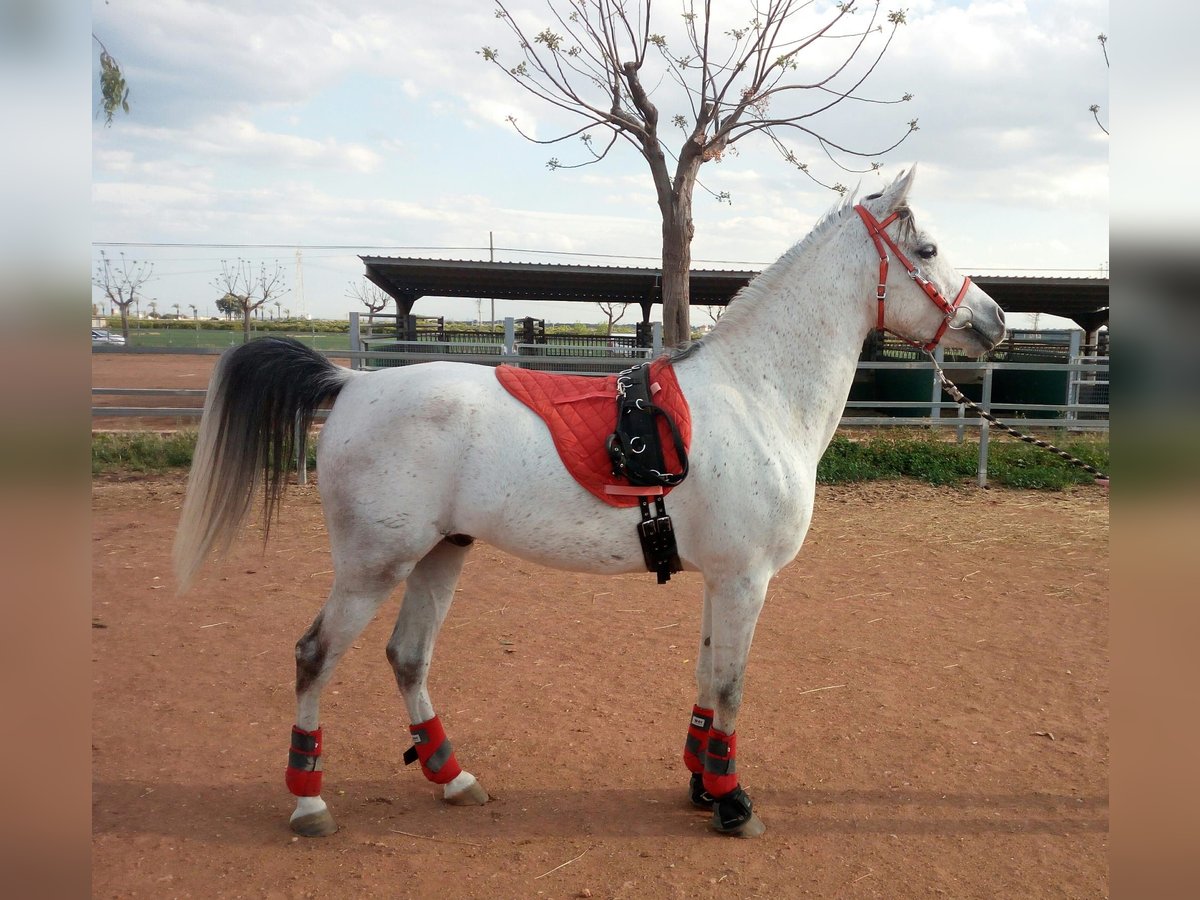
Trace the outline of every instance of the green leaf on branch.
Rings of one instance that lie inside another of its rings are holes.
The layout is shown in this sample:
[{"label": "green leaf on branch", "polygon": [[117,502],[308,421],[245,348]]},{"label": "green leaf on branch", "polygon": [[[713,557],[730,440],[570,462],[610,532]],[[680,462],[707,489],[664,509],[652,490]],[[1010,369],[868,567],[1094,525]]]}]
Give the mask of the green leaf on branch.
[{"label": "green leaf on branch", "polygon": [[128,114],[130,109],[128,101],[129,91],[119,65],[116,61],[106,50],[102,50],[100,58],[101,71],[100,82],[101,86],[102,108],[104,112],[106,126],[110,126],[116,112],[120,110]]}]

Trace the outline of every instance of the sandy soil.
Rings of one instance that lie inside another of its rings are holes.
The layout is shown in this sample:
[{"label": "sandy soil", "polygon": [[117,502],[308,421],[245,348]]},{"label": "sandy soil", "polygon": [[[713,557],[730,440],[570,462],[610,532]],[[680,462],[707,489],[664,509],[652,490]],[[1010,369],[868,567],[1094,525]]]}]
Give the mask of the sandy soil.
[{"label": "sandy soil", "polygon": [[[699,611],[699,576],[687,573],[658,588],[650,574],[607,579],[545,570],[480,544],[473,550],[435,656],[430,689],[463,765],[478,775],[495,799],[484,808],[447,808],[416,769],[402,766],[408,724],[383,652],[396,607],[387,607],[344,659],[324,697],[326,791],[342,831],[328,839],[297,840],[286,827],[293,803],[282,782],[293,706],[293,644],[319,609],[332,580],[332,568],[315,488],[292,486],[265,550],[256,529],[184,597],[175,596],[168,555],[184,487],[181,477],[94,480],[93,892],[99,897],[709,897],[1102,897],[1108,895],[1108,497],[1092,486],[1060,494],[930,487],[907,483],[820,489],[812,531],[799,558],[775,579],[756,635],[739,729],[739,772],[769,830],[753,842],[721,838],[686,801],[681,749],[691,703]],[[96,354],[93,386],[203,387],[217,357]]]}]

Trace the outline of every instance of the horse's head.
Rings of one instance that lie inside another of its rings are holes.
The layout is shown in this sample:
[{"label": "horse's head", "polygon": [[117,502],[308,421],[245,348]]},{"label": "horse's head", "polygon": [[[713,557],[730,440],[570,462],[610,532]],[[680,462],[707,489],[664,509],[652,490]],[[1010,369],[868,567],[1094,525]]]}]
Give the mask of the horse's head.
[{"label": "horse's head", "polygon": [[947,261],[934,239],[917,225],[906,202],[916,168],[900,175],[882,192],[870,195],[855,207],[872,251],[880,260],[878,283],[871,307],[878,329],[887,330],[928,351],[940,344],[980,355],[996,346],[1005,336],[1005,316],[998,304]]}]

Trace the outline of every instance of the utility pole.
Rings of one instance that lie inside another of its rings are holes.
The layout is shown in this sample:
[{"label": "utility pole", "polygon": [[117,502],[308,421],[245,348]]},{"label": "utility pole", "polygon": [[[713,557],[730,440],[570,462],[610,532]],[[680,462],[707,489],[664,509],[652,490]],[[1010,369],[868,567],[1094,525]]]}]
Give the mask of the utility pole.
[{"label": "utility pole", "polygon": [[300,307],[305,317],[308,317],[308,309],[304,292],[302,262],[302,256],[301,251],[298,247],[295,254],[296,258],[296,292]]}]

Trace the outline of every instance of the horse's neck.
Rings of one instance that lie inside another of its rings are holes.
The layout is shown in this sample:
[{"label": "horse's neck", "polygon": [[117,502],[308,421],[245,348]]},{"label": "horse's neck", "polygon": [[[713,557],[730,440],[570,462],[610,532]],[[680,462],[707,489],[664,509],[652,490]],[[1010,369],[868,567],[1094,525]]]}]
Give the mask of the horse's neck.
[{"label": "horse's neck", "polygon": [[769,407],[790,443],[803,450],[822,453],[835,432],[852,384],[862,344],[871,326],[867,313],[869,285],[853,273],[863,268],[844,257],[837,244],[828,244],[802,254],[792,251],[762,276],[763,282],[753,295],[739,299],[748,305],[717,325],[702,355],[717,379],[722,377],[745,394],[749,402]]}]

